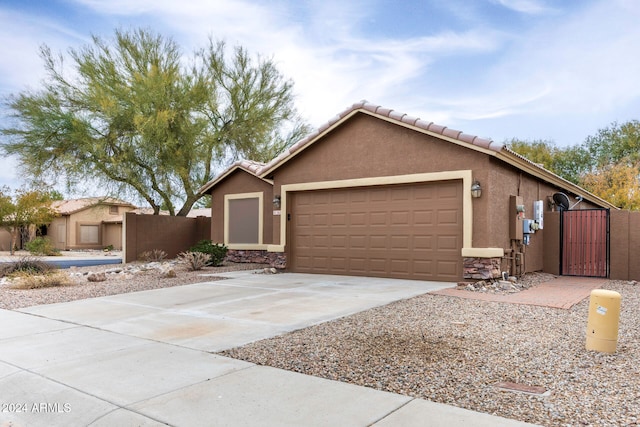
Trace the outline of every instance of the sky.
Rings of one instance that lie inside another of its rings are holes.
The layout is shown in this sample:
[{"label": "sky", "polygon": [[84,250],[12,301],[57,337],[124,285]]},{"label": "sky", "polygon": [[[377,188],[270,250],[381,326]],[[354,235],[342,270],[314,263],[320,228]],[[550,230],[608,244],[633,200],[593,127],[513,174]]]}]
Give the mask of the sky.
[{"label": "sky", "polygon": [[[44,77],[44,68],[38,52],[43,43],[62,54],[91,43],[91,34],[109,39],[116,29],[147,28],[171,38],[181,45],[186,57],[208,44],[209,37],[245,47],[252,55],[272,59],[282,74],[293,81],[298,112],[316,128],[361,99],[467,133],[502,142],[511,138],[554,141],[559,146],[580,144],[590,135],[617,122],[640,119],[640,2],[636,0],[65,0],[0,0],[0,98],[26,90],[38,89]],[[20,186],[22,182],[14,159],[0,159],[0,185]],[[6,110],[0,110],[0,126],[6,122]]]}]

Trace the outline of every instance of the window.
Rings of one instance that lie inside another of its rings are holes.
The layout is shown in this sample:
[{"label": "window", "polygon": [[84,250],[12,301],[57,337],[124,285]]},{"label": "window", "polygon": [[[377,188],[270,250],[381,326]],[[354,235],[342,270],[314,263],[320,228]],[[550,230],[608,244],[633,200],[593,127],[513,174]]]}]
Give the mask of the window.
[{"label": "window", "polygon": [[80,225],[79,230],[80,231],[79,236],[79,244],[96,244],[100,243],[100,232],[99,234],[100,229],[100,225]]},{"label": "window", "polygon": [[110,214],[117,215],[118,213],[118,206],[110,206],[109,211]]},{"label": "window", "polygon": [[244,194],[225,195],[225,244],[234,249],[259,249],[258,245],[262,245],[263,223],[263,193],[242,193]]}]

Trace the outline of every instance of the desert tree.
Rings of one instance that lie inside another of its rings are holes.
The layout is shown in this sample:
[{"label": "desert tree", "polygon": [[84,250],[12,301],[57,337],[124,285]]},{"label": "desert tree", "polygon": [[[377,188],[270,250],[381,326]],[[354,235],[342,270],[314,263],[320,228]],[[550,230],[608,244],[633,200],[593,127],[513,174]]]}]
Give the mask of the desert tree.
[{"label": "desert tree", "polygon": [[0,130],[4,137],[0,143],[4,154],[16,156],[25,175],[52,184],[64,183],[69,190],[94,186],[120,197],[131,196],[148,204],[157,214],[162,207],[172,215],[186,215],[201,196],[197,190],[230,162],[239,158],[268,161],[309,131],[294,107],[293,84],[280,73],[272,60],[252,56],[242,47],[228,48],[223,41],[208,40],[207,46],[186,57],[176,41],[148,30],[138,29],[128,31],[116,30],[114,38],[105,40],[94,35],[91,43],[78,49],[70,49],[67,56],[53,53],[46,45],[40,49],[47,76],[38,90],[21,92],[6,99],[13,125]]}]

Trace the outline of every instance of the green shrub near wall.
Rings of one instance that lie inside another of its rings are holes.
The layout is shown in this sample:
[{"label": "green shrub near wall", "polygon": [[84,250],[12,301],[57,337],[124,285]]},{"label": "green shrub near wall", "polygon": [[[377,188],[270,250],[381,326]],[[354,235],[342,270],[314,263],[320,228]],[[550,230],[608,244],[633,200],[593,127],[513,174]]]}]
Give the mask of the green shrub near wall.
[{"label": "green shrub near wall", "polygon": [[210,260],[208,265],[216,266],[220,266],[224,260],[227,253],[228,249],[225,245],[221,244],[213,244],[211,240],[201,240],[195,245],[188,249],[191,252],[199,252],[204,253],[210,255]]}]

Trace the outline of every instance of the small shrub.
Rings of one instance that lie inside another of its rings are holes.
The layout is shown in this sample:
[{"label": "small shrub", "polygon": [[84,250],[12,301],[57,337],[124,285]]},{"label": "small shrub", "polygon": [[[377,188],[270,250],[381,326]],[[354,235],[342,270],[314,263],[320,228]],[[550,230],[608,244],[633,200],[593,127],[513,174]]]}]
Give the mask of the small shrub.
[{"label": "small shrub", "polygon": [[213,244],[211,240],[201,240],[195,245],[190,248],[188,252],[198,252],[210,255],[210,262],[206,265],[217,266],[221,266],[227,253],[228,249],[225,245],[221,244]]},{"label": "small shrub", "polygon": [[11,276],[18,273],[37,274],[41,274],[49,272],[57,268],[48,263],[32,257],[20,257],[18,260],[0,265],[0,277]]},{"label": "small shrub", "polygon": [[178,261],[186,265],[187,269],[191,271],[195,271],[200,270],[209,264],[210,260],[210,255],[206,254],[202,252],[183,252],[178,255]]},{"label": "small shrub", "polygon": [[35,289],[51,287],[67,286],[72,284],[72,283],[67,274],[60,271],[52,271],[42,274],[16,273],[12,277],[13,279],[10,287],[14,289]]},{"label": "small shrub", "polygon": [[25,244],[25,248],[33,255],[49,256],[53,256],[60,255],[60,250],[56,249],[54,245],[49,238],[45,237],[37,237]]},{"label": "small shrub", "polygon": [[157,249],[152,249],[154,250],[146,251],[140,254],[139,258],[144,261],[151,262],[158,262],[163,260],[167,258],[167,254],[165,251]]}]

